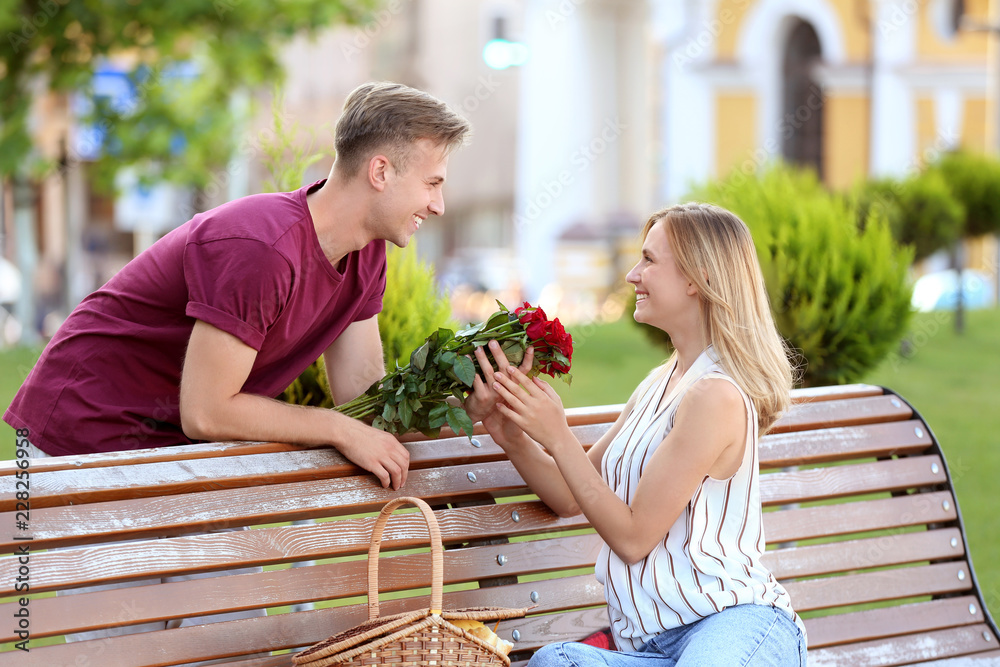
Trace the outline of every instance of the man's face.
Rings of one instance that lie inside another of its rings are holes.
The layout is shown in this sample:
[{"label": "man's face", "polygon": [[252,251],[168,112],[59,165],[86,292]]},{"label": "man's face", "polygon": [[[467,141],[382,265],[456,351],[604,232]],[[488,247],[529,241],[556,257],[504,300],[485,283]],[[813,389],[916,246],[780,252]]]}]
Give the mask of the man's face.
[{"label": "man's face", "polygon": [[422,138],[411,146],[405,170],[401,173],[392,165],[387,169],[386,184],[378,210],[379,237],[389,241],[400,247],[405,247],[427,217],[431,215],[443,215],[445,209],[443,187],[446,176],[448,157],[444,146]]}]

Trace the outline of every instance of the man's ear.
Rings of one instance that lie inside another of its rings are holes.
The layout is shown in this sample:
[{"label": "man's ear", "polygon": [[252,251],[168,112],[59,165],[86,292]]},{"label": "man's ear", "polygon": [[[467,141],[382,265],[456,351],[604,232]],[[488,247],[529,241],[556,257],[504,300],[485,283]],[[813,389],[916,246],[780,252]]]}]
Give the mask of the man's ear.
[{"label": "man's ear", "polygon": [[392,166],[388,159],[383,155],[375,155],[370,160],[368,164],[368,177],[370,185],[376,190],[380,192],[384,190],[386,186]]}]

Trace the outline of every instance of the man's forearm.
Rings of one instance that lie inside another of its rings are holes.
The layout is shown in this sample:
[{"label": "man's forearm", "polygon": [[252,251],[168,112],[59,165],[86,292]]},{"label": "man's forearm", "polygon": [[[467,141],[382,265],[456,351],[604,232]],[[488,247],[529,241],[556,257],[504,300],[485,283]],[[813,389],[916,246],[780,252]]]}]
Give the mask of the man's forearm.
[{"label": "man's forearm", "polygon": [[196,439],[213,441],[228,440],[276,441],[313,445],[336,445],[345,432],[361,424],[338,412],[315,407],[294,405],[259,395],[240,393],[210,408],[204,408],[191,425],[185,419],[184,430],[188,436]]}]

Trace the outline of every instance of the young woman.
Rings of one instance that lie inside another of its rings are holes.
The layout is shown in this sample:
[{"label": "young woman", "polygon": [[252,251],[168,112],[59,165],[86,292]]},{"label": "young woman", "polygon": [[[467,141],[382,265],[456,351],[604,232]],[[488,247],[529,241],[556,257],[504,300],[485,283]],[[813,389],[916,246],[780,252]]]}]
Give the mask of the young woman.
[{"label": "young woman", "polygon": [[[531,659],[531,666],[604,664],[611,665],[805,665],[805,631],[784,589],[761,563],[764,541],[758,479],[758,439],[788,406],[793,373],[783,342],[776,330],[750,232],[740,219],[724,209],[704,204],[685,204],[657,211],[645,224],[641,259],[626,277],[637,293],[635,319],[668,332],[676,352],[637,388],[614,426],[587,452],[568,428],[560,398],[548,384],[507,364],[478,383],[478,392],[495,392],[500,402],[484,424],[534,491],[553,511],[565,516],[583,512],[605,542],[595,572],[604,586],[616,652],[576,643],[546,645]],[[480,367],[490,369],[481,349]]]}]

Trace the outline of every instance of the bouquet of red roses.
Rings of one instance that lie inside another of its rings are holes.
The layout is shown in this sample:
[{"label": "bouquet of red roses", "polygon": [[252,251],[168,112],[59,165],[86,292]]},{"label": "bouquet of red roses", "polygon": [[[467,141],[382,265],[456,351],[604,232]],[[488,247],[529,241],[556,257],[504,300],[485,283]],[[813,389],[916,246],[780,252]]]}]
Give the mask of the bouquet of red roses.
[{"label": "bouquet of red roses", "polygon": [[334,408],[351,417],[368,420],[376,428],[396,434],[417,430],[433,438],[446,423],[455,433],[464,432],[471,436],[474,425],[463,407],[447,400],[452,397],[461,403],[472,389],[474,379],[481,371],[473,354],[474,350],[496,340],[511,364],[520,364],[529,344],[534,348],[533,376],[541,373],[570,380],[569,374],[573,349],[572,339],[558,319],[548,320],[543,310],[526,303],[512,312],[498,301],[499,310],[482,323],[456,333],[444,328],[430,335],[421,346],[411,353],[409,364],[395,369],[376,382],[360,397]]}]

